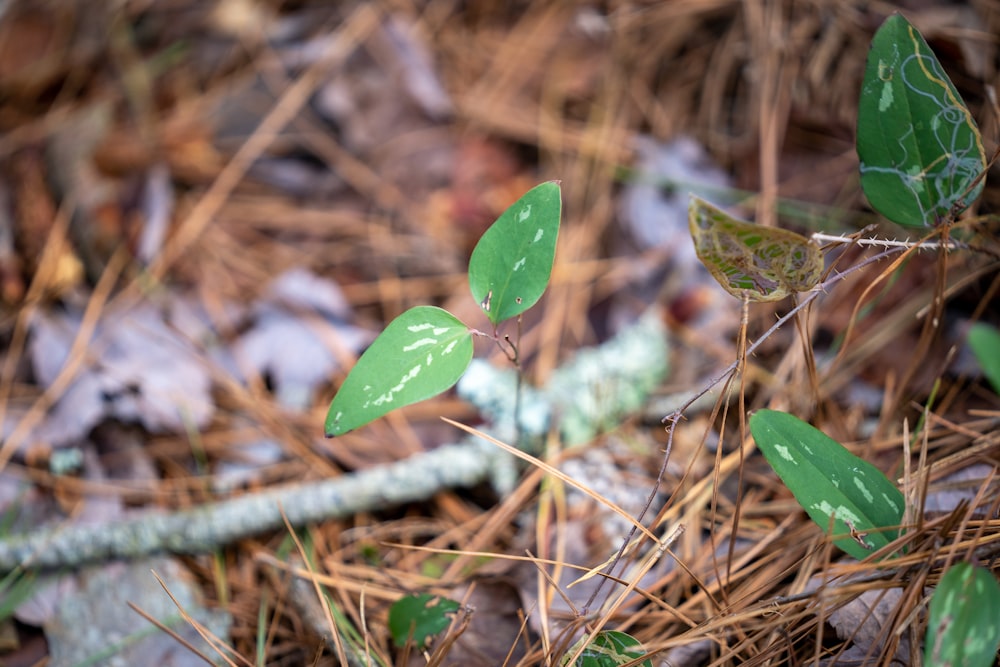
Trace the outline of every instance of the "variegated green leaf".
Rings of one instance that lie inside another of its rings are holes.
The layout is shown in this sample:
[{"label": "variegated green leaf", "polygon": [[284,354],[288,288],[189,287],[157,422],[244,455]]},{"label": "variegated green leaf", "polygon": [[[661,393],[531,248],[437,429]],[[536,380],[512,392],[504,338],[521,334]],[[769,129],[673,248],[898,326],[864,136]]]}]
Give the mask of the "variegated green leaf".
[{"label": "variegated green leaf", "polygon": [[1000,586],[991,571],[962,562],[952,566],[941,579],[931,599],[925,645],[924,665],[928,667],[990,667],[994,663],[1000,643]]},{"label": "variegated green leaf", "polygon": [[[636,639],[626,633],[612,630],[600,632],[589,641],[581,654],[573,664],[573,667],[618,667],[630,663],[644,655],[641,645]],[[569,659],[579,648],[581,642],[588,641],[585,635],[574,645],[560,661],[560,667],[569,667]],[[647,659],[639,663],[642,667],[652,667],[651,661]]]},{"label": "variegated green leaf", "polygon": [[561,191],[558,182],[547,182],[533,188],[507,209],[483,235],[471,255],[469,266],[469,281],[472,294],[493,325],[520,314],[536,303],[546,288],[551,274],[561,216]]},{"label": "variegated green leaf", "polygon": [[933,226],[938,224],[954,209],[963,210],[980,195],[983,181],[972,187],[975,180],[986,168],[986,158],[980,132],[967,107],[920,33],[898,13],[887,18],[874,37],[868,57],[860,98],[857,132],[857,150],[859,155],[862,187],[873,208],[894,222],[906,226]]},{"label": "variegated green leaf", "polygon": [[451,616],[460,609],[460,604],[453,600],[429,594],[405,595],[390,606],[388,617],[388,624],[394,643],[397,647],[403,647],[411,640],[419,650],[423,650],[429,639],[446,629],[451,622]]},{"label": "variegated green leaf", "polygon": [[448,389],[456,383],[471,362],[473,347],[470,331],[462,322],[443,309],[427,306],[411,308],[392,321],[364,353],[350,372],[332,401],[326,417],[325,432],[328,437],[337,436],[370,422],[394,409],[429,398]]},{"label": "variegated green leaf", "polygon": [[904,508],[904,496],[876,467],[854,455],[838,443],[817,429],[790,414],[772,410],[759,410],[750,417],[750,429],[755,441],[769,463],[811,518],[825,531],[832,523],[836,546],[858,559],[862,559],[896,539]]}]

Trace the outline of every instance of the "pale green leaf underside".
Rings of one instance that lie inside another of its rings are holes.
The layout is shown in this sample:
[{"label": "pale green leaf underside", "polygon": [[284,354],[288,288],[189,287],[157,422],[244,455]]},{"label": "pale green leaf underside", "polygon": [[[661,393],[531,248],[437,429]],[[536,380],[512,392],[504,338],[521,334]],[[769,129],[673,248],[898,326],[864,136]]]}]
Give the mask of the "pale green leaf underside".
[{"label": "pale green leaf underside", "polygon": [[328,437],[340,435],[372,421],[394,409],[429,398],[448,389],[456,383],[470,363],[473,352],[472,336],[465,324],[443,309],[429,306],[411,308],[393,320],[364,353],[350,372],[332,401],[325,421],[325,432]]},{"label": "pale green leaf underside", "polygon": [[521,314],[537,302],[548,284],[554,259],[561,214],[561,191],[558,182],[545,182],[529,191],[503,213],[479,240],[471,256],[469,266],[469,281],[472,295],[494,325]]},{"label": "pale green leaf underside", "polygon": [[734,218],[718,208],[695,196],[691,196],[689,208],[689,227],[698,257],[725,290],[737,298],[760,302],[778,301],[794,292],[807,291],[816,285],[822,276],[823,258],[819,247],[809,239],[790,231],[760,226]]},{"label": "pale green leaf underside", "polygon": [[989,570],[962,562],[951,567],[941,579],[931,598],[925,646],[924,664],[928,667],[989,667],[994,664],[996,653],[1000,645],[1000,585]]},{"label": "pale green leaf underside", "polygon": [[769,463],[811,518],[826,532],[833,516],[833,534],[845,537],[835,540],[836,546],[858,559],[863,559],[896,538],[904,507],[904,496],[876,467],[854,455],[838,443],[810,425],[787,413],[771,410],[760,410],[752,415],[749,425],[755,441]]},{"label": "pale green leaf underside", "polygon": [[970,190],[974,180],[985,170],[986,160],[981,135],[967,107],[920,33],[898,13],[887,18],[874,37],[867,61],[860,98],[857,135],[862,187],[873,208],[892,221],[905,226],[936,226],[955,208],[959,212],[973,202],[983,190],[982,180]]}]

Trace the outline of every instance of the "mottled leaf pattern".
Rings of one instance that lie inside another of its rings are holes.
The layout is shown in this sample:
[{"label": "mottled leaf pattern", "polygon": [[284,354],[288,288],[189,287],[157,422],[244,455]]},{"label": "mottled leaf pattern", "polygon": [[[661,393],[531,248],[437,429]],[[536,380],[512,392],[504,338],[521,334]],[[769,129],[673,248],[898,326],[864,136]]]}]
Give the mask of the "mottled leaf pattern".
[{"label": "mottled leaf pattern", "polygon": [[[618,631],[601,631],[591,639],[577,660],[573,663],[573,667],[617,667],[631,663],[645,653],[636,639],[626,633]],[[569,658],[579,649],[579,643],[587,640],[586,636],[580,639],[567,653],[560,662],[560,667],[569,667]],[[642,667],[652,667],[652,662],[647,659],[638,664]]]},{"label": "mottled leaf pattern", "polygon": [[973,181],[985,170],[986,160],[981,135],[967,107],[920,33],[902,15],[894,14],[887,19],[874,36],[868,58],[860,97],[857,136],[862,188],[873,208],[892,221],[905,226],[933,226],[939,224],[953,208],[964,209],[979,196],[983,187],[982,180],[972,189]]},{"label": "mottled leaf pattern", "polygon": [[738,298],[759,302],[777,301],[795,292],[808,291],[820,281],[823,269],[823,257],[818,246],[809,239],[790,231],[760,226],[733,218],[722,210],[693,195],[689,207],[689,226],[698,256],[706,267],[727,292]]},{"label": "mottled leaf pattern", "polygon": [[389,610],[388,623],[396,647],[404,647],[408,641],[413,641],[418,650],[423,650],[430,638],[446,629],[450,625],[452,615],[460,608],[460,604],[453,600],[429,594],[406,595],[393,603]]}]

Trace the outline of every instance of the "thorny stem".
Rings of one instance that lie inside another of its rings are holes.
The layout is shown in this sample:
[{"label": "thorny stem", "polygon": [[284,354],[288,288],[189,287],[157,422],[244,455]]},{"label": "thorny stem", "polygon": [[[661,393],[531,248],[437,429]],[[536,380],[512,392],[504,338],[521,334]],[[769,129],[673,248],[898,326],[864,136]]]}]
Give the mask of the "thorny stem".
[{"label": "thorny stem", "polygon": [[902,241],[873,238],[851,238],[842,236],[825,234],[817,232],[812,234],[811,238],[816,241],[879,247],[886,248],[897,248],[906,249],[913,248],[917,250],[936,250],[943,247],[950,250],[970,248],[967,244],[952,240],[944,244],[938,241],[921,241],[917,242],[906,240]]},{"label": "thorny stem", "polygon": [[[746,352],[747,356],[751,355],[772,335],[794,317],[798,313],[829,288],[853,273],[871,264],[906,250],[906,247],[893,247],[866,259],[848,268],[842,272],[836,273],[826,280],[815,287],[803,297],[795,307],[775,322],[759,339],[748,346]],[[693,403],[713,389],[720,382],[732,373],[738,366],[740,360],[736,360],[717,375],[701,390],[695,394],[678,409],[662,419],[662,424],[671,421],[676,422]]]}]

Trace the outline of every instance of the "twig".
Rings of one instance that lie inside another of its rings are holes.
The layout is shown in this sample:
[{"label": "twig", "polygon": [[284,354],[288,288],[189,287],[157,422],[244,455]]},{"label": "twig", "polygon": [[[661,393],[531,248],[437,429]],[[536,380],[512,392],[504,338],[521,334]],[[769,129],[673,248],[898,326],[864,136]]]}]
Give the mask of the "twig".
[{"label": "twig", "polygon": [[[0,573],[18,568],[66,568],[97,560],[138,557],[157,552],[197,553],[283,526],[282,511],[294,527],[426,499],[447,488],[473,486],[489,479],[501,489],[513,483],[511,457],[488,443],[472,437],[410,458],[332,479],[275,489],[173,513],[146,513],[115,524],[70,526],[11,537],[0,541]],[[659,384],[666,372],[667,354],[666,332],[659,311],[652,309],[633,325],[598,348],[580,351],[574,360],[554,373],[546,390],[526,392],[519,430],[526,440],[540,441],[548,431],[554,415],[561,415],[566,437],[578,438],[616,423],[640,407],[643,399]],[[478,360],[460,384],[460,394],[479,408],[484,416],[493,420],[495,435],[513,432],[514,397],[510,389],[514,381],[513,372],[501,372]]]},{"label": "twig", "polygon": [[[936,250],[942,248],[942,243],[938,241],[920,240],[916,241],[906,240],[901,241],[875,238],[853,238],[816,232],[812,234],[811,238],[816,241],[865,246],[872,246],[884,248],[900,248],[904,249],[913,248],[917,250]],[[968,245],[954,240],[947,242],[944,247],[950,250],[961,249],[968,249]]]}]

